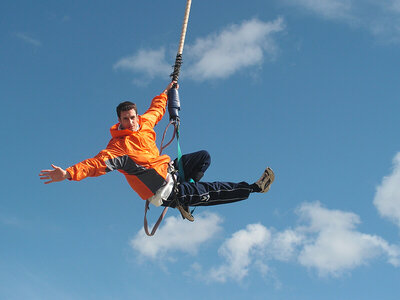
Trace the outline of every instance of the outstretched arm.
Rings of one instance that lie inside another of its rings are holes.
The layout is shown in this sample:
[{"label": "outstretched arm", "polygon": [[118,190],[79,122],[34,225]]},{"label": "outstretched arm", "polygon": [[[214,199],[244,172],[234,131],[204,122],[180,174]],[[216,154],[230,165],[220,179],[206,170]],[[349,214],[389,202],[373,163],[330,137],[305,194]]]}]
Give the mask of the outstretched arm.
[{"label": "outstretched arm", "polygon": [[40,174],[39,175],[41,180],[50,180],[43,183],[47,184],[55,182],[59,182],[62,181],[66,179],[71,179],[71,177],[69,173],[63,169],[59,167],[52,164],[53,170],[42,170]]},{"label": "outstretched arm", "polygon": [[170,82],[163,92],[159,95],[153,98],[150,107],[141,117],[142,117],[142,121],[146,120],[151,127],[153,127],[161,120],[165,113],[167,106],[167,95],[169,90],[176,84],[176,88],[179,88],[177,82]]}]

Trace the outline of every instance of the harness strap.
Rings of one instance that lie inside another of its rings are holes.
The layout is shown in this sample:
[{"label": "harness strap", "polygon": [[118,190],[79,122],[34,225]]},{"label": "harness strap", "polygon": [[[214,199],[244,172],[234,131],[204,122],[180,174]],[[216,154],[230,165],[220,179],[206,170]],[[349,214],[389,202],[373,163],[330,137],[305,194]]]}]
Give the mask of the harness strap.
[{"label": "harness strap", "polygon": [[[147,212],[149,209],[149,204],[150,204],[149,200],[146,200],[144,218],[144,227],[145,233],[149,236],[153,236],[157,230],[162,221],[166,214],[169,207],[164,207],[164,208],[161,214],[150,232],[148,226],[147,216]],[[175,175],[177,171],[176,171],[172,166],[170,171],[169,169],[169,172],[172,176],[174,183],[172,194],[173,192],[175,196],[174,202],[176,207],[178,205],[177,194],[177,184],[176,175]]]},{"label": "harness strap", "polygon": [[144,219],[144,227],[145,233],[149,236],[153,236],[158,228],[160,224],[167,212],[168,208],[169,207],[165,207],[162,212],[152,230],[151,233],[149,232],[147,218],[147,212],[149,209],[149,202],[150,201],[146,200],[145,210]]},{"label": "harness strap", "polygon": [[174,123],[174,122],[175,121],[171,120],[166,127],[163,134],[162,139],[160,146],[160,155],[162,154],[163,150],[169,146],[173,141],[176,135],[176,130],[174,129],[173,135],[170,141],[165,145],[163,145],[164,143],[165,136],[167,132],[170,125]]}]

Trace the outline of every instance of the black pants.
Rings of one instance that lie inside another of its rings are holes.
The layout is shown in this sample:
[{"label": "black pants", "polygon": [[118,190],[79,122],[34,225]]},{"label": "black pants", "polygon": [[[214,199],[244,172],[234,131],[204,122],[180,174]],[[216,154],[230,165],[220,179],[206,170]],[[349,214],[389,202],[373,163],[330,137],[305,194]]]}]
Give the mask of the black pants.
[{"label": "black pants", "polygon": [[[173,201],[176,196],[180,203],[185,206],[203,206],[216,205],[230,203],[242,200],[247,199],[252,191],[251,186],[246,182],[232,183],[234,182],[201,182],[199,181],[211,163],[211,159],[209,153],[203,150],[188,154],[182,156],[182,160],[185,177],[186,182],[181,182],[178,186],[178,192],[176,195],[173,191],[167,201],[164,201],[163,206],[169,206],[174,207]],[[177,159],[174,163],[177,169]],[[189,182],[190,178],[194,181]]]}]

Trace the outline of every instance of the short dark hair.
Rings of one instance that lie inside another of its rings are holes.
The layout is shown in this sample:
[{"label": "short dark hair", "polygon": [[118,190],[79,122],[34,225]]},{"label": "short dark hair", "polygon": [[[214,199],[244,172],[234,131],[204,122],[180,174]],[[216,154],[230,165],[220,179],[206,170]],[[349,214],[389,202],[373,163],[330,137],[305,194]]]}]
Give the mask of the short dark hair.
[{"label": "short dark hair", "polygon": [[137,109],[136,104],[129,101],[126,101],[121,103],[116,107],[116,113],[117,111],[118,118],[120,118],[121,112],[124,111],[128,111],[132,109],[134,109],[137,115]]}]

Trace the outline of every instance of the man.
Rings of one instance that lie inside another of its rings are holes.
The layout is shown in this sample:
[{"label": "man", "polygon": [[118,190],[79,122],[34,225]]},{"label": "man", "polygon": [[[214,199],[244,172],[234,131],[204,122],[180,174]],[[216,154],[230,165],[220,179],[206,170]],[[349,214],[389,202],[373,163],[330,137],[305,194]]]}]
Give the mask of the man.
[{"label": "man", "polygon": [[186,181],[176,183],[177,160],[171,161],[168,155],[160,155],[156,142],[156,135],[153,128],[162,118],[166,111],[168,91],[176,84],[176,88],[180,88],[175,82],[171,82],[161,94],[153,99],[149,109],[142,115],[138,115],[136,105],[129,101],[121,103],[117,106],[118,123],[110,128],[112,138],[106,148],[93,158],[87,159],[70,167],[65,170],[52,164],[53,169],[41,171],[39,175],[45,184],[62,181],[66,179],[79,181],[87,177],[94,177],[106,174],[111,171],[116,170],[124,174],[128,182],[141,198],[157,206],[178,207],[184,218],[193,221],[193,217],[188,210],[188,206],[203,206],[229,203],[247,199],[252,192],[267,192],[274,179],[274,174],[270,167],[266,169],[259,180],[252,184],[245,182],[234,183],[230,182],[199,182],[211,162],[209,154],[205,151],[201,151],[181,156]]}]

